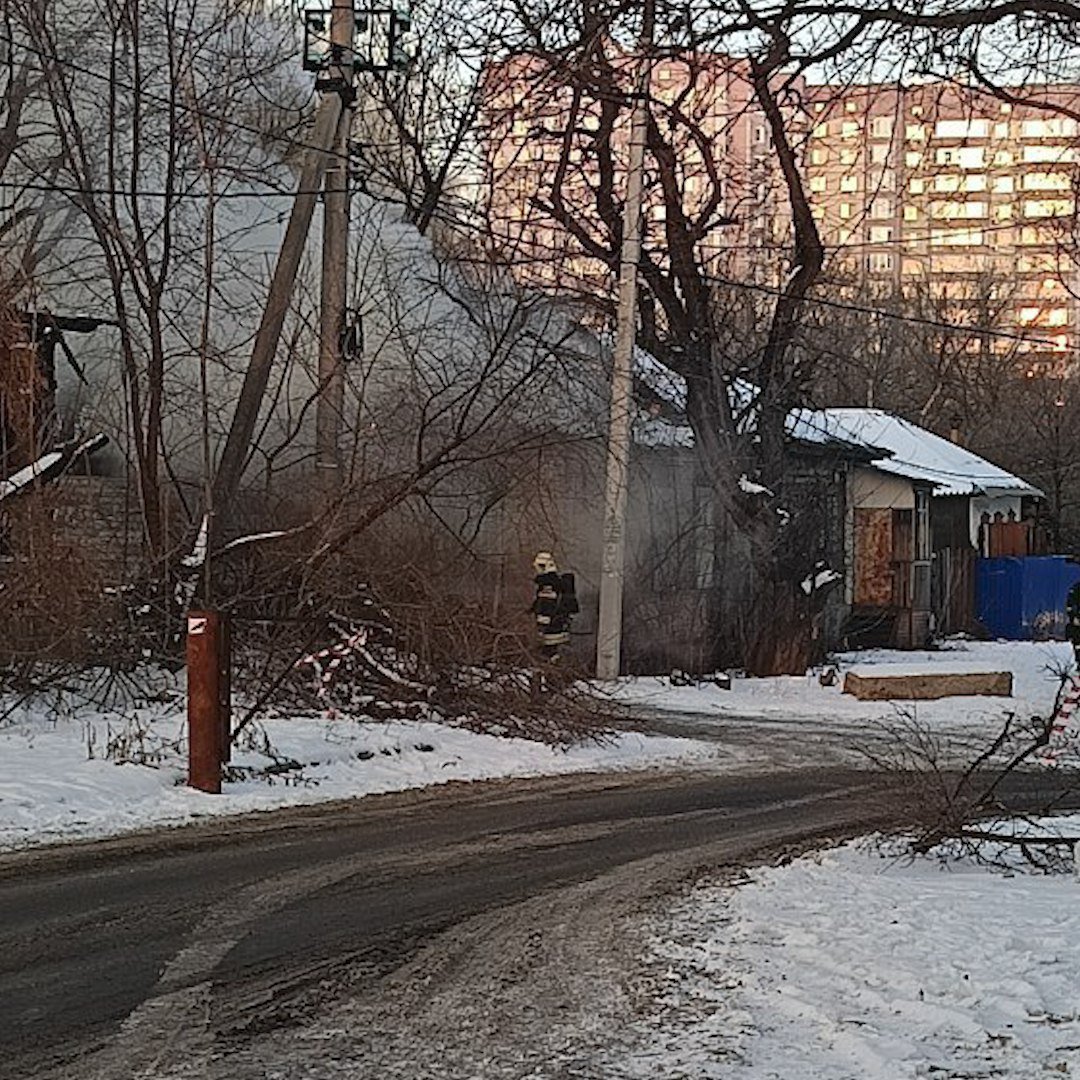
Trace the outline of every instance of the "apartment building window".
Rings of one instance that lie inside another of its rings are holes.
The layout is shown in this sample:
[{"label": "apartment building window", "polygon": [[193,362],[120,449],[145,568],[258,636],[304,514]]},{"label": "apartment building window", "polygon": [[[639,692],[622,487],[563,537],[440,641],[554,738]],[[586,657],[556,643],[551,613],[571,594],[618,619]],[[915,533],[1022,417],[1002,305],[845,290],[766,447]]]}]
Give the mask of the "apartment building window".
[{"label": "apartment building window", "polygon": [[937,192],[951,193],[962,192],[981,192],[987,189],[986,176],[977,174],[962,175],[956,174],[943,174],[934,177],[933,190]]},{"label": "apartment building window", "polygon": [[871,147],[871,161],[877,164],[884,164],[888,162],[890,153],[890,146],[887,144],[876,144]]},{"label": "apartment building window", "polygon": [[1013,215],[1013,206],[1009,203],[1005,203],[994,207],[994,216],[996,220],[1003,221],[1008,221],[1012,219]]},{"label": "apartment building window", "polygon": [[926,127],[922,124],[912,124],[908,123],[905,129],[905,137],[908,141],[921,142],[926,140]]},{"label": "apartment building window", "polygon": [[1068,191],[1071,187],[1071,182],[1069,176],[1063,173],[1050,173],[1033,172],[1025,174],[1022,178],[1022,188],[1026,191]]},{"label": "apartment building window", "polygon": [[852,165],[856,163],[858,159],[858,150],[850,148],[841,148],[839,155],[839,160],[842,165]]},{"label": "apartment building window", "polygon": [[909,205],[905,205],[903,209],[903,218],[905,221],[912,222],[917,221],[919,217],[919,213],[916,207]]},{"label": "apartment building window", "polygon": [[756,145],[764,144],[766,140],[766,128],[762,125],[758,125],[754,127],[753,134],[753,140]]},{"label": "apartment building window", "polygon": [[885,169],[877,176],[874,185],[878,190],[886,192],[893,192],[896,188],[896,175],[894,170],[889,169]]},{"label": "apartment building window", "polygon": [[811,163],[818,166],[826,164],[828,157],[827,149],[823,148],[814,148],[811,152]]},{"label": "apartment building window", "polygon": [[921,194],[925,192],[926,188],[925,181],[921,178],[912,178],[909,183],[909,191],[913,194]]},{"label": "apartment building window", "polygon": [[1047,326],[1056,327],[1066,326],[1069,322],[1069,313],[1067,308],[1054,308],[1049,310],[1045,321]]},{"label": "apartment building window", "polygon": [[818,176],[810,178],[809,187],[811,192],[817,194],[824,193],[826,190],[826,178],[823,176]]},{"label": "apartment building window", "polygon": [[890,243],[893,239],[893,228],[889,226],[872,226],[869,232],[869,239],[871,243]]},{"label": "apartment building window", "polygon": [[829,126],[827,122],[815,125],[812,135],[817,138],[823,138],[828,136],[829,132]]},{"label": "apartment building window", "polygon": [[918,168],[922,163],[923,159],[923,155],[921,151],[907,151],[905,154],[905,165],[909,168]]},{"label": "apartment building window", "polygon": [[870,272],[875,273],[885,273],[893,271],[895,264],[895,256],[891,253],[871,253],[867,258],[867,267]]},{"label": "apartment building window", "polygon": [[1077,122],[1073,119],[1060,117],[1036,120],[1023,120],[1020,125],[1020,133],[1022,138],[1039,138],[1072,137],[1077,134]]},{"label": "apartment building window", "polygon": [[976,201],[967,202],[961,201],[937,201],[931,204],[930,211],[931,218],[950,220],[978,218],[983,218],[987,216],[987,206],[986,202]]},{"label": "apartment building window", "polygon": [[970,118],[955,120],[938,120],[935,126],[935,136],[941,138],[984,138],[988,136],[990,128],[989,121],[985,119]]},{"label": "apartment building window", "polygon": [[1000,150],[994,153],[993,164],[996,166],[1012,166],[1014,159],[1012,151]]},{"label": "apartment building window", "polygon": [[1037,144],[1023,147],[1023,162],[1028,163],[1060,163],[1076,161],[1075,151],[1070,147],[1058,145]]},{"label": "apartment building window", "polygon": [[838,210],[840,219],[850,219],[852,215],[852,204],[848,202],[840,202]]},{"label": "apartment building window", "polygon": [[840,191],[846,193],[853,193],[858,191],[858,177],[854,176],[843,176],[840,182]]},{"label": "apartment building window", "polygon": [[843,139],[852,139],[858,136],[861,130],[861,126],[859,122],[854,120],[846,120],[842,122],[841,133]]},{"label": "apartment building window", "polygon": [[1034,306],[1027,306],[1019,309],[1018,316],[1018,321],[1023,324],[1030,324],[1037,321],[1041,313],[1042,308]]},{"label": "apartment building window", "polygon": [[1074,202],[1070,199],[1044,199],[1040,200],[1026,200],[1023,205],[1024,216],[1036,218],[1056,217],[1070,215],[1074,210]]},{"label": "apartment building window", "polygon": [[955,166],[964,169],[981,169],[985,167],[984,154],[984,149],[980,147],[961,146],[963,147],[943,147],[937,149],[935,157],[937,165]]},{"label": "apartment building window", "polygon": [[994,123],[994,137],[999,140],[1006,140],[1009,136],[1009,124],[1005,122]]},{"label": "apartment building window", "polygon": [[983,233],[981,229],[960,228],[950,229],[943,229],[939,228],[931,230],[930,243],[933,247],[950,246],[968,246],[981,245],[983,241]]},{"label": "apartment building window", "polygon": [[870,130],[871,136],[875,138],[891,138],[893,131],[894,122],[892,117],[888,116],[880,116],[871,119]]},{"label": "apartment building window", "polygon": [[845,111],[849,113],[853,113],[858,111],[858,103],[853,100],[847,100],[844,104]]},{"label": "apartment building window", "polygon": [[888,199],[876,199],[871,203],[870,210],[870,217],[879,220],[892,218],[894,215],[894,207],[892,201]]},{"label": "apartment building window", "polygon": [[1014,190],[1014,178],[1011,176],[1002,176],[993,178],[992,185],[992,190],[996,193],[1012,193]]}]

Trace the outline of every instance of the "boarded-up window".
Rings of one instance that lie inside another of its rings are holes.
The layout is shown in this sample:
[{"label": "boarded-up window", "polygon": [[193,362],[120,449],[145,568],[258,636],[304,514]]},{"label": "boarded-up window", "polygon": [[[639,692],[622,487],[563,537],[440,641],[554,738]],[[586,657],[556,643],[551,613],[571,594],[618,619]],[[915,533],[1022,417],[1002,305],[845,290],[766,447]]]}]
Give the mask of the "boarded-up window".
[{"label": "boarded-up window", "polygon": [[877,606],[890,606],[893,598],[893,515],[890,509],[855,509],[855,577],[853,601],[856,605]]}]

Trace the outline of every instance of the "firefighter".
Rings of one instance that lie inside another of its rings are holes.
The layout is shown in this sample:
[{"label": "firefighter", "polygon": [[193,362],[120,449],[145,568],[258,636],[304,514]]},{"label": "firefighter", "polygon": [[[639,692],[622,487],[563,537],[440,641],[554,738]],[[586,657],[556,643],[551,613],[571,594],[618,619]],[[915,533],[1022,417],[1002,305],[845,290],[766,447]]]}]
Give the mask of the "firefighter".
[{"label": "firefighter", "polygon": [[560,648],[569,642],[571,620],[579,611],[573,574],[559,572],[553,555],[545,550],[537,553],[533,561],[534,579],[536,593],[531,609],[535,616],[541,652],[551,662],[557,661]]},{"label": "firefighter", "polygon": [[1066,636],[1074,651],[1074,659],[1078,668],[1080,668],[1080,581],[1076,581],[1069,590],[1066,600]]}]

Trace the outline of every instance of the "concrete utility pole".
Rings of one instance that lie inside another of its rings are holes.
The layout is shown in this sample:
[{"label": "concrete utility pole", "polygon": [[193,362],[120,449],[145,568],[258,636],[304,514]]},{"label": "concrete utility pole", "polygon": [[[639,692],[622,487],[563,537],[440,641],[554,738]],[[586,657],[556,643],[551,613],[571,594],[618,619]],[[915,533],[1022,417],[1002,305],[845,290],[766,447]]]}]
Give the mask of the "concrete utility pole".
[{"label": "concrete utility pole", "polygon": [[637,278],[641,249],[641,219],[643,176],[648,117],[648,98],[651,80],[654,3],[648,0],[644,9],[637,70],[635,74],[635,99],[631,128],[619,274],[616,335],[613,359],[608,446],[607,445],[602,568],[600,584],[596,675],[601,680],[617,679],[620,669],[624,579],[626,515],[633,408],[633,362],[637,301]]},{"label": "concrete utility pole", "polygon": [[214,522],[221,521],[236,491],[247,459],[274,357],[279,343],[285,316],[289,306],[319,192],[323,184],[331,148],[334,144],[343,110],[342,97],[330,93],[320,104],[282,246],[278,256],[269,292],[227,438],[214,481],[213,504],[219,510]]},{"label": "concrete utility pole", "polygon": [[348,288],[348,236],[350,203],[348,151],[355,77],[355,15],[351,0],[335,0],[330,11],[331,64],[326,73],[327,82],[341,87],[339,93],[344,106],[339,122],[334,147],[335,157],[325,176],[322,249],[320,339],[318,371],[319,395],[316,404],[316,466],[327,494],[337,491],[342,481],[341,470],[340,438],[344,400],[344,363],[343,346]]}]

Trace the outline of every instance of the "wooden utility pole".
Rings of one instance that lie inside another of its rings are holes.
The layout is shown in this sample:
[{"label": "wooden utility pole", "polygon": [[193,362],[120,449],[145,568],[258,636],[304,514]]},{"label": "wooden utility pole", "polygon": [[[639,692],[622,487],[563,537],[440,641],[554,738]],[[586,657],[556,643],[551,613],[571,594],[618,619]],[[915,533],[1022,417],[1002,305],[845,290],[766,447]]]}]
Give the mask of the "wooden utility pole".
[{"label": "wooden utility pole", "polygon": [[654,0],[647,0],[644,10],[635,83],[619,271],[616,337],[614,349],[606,469],[602,560],[597,637],[597,677],[602,680],[616,680],[620,671],[626,528],[626,517],[633,411],[633,362],[637,301],[637,279],[641,248],[641,219],[644,161],[647,133],[654,13]]},{"label": "wooden utility pole", "polygon": [[323,486],[328,493],[336,491],[342,482],[340,440],[344,402],[344,363],[343,346],[348,288],[349,170],[348,152],[354,90],[354,50],[355,16],[351,0],[333,0],[331,11],[332,63],[327,72],[328,81],[340,85],[344,105],[338,126],[334,146],[335,157],[325,176],[322,249],[320,333],[318,373],[319,394],[316,404],[316,464]]}]

